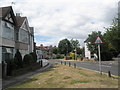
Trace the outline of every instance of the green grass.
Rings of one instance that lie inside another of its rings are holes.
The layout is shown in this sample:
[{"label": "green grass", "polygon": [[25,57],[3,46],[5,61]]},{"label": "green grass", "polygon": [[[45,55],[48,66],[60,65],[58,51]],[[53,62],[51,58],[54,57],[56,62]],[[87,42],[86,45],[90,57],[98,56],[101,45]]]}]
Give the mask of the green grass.
[{"label": "green grass", "polygon": [[117,88],[118,86],[118,79],[116,78],[109,78],[107,75],[103,74],[102,77],[99,73],[84,69],[78,68],[70,67],[67,65],[62,65],[58,64],[56,65],[55,66],[55,67],[47,71],[40,74],[41,75],[34,76],[27,80],[26,80],[23,82],[10,87],[8,88],[29,88],[27,87],[32,88]]}]

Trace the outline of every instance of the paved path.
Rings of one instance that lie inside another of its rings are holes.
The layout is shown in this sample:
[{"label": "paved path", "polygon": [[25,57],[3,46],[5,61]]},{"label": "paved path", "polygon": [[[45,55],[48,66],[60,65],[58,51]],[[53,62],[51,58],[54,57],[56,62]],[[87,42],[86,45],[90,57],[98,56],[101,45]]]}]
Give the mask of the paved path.
[{"label": "paved path", "polygon": [[2,85],[3,87],[2,88],[4,89],[9,87],[15,84],[22,82],[27,79],[31,77],[32,76],[39,74],[47,70],[51,67],[53,67],[51,66],[53,65],[48,63],[47,65],[33,72],[28,73],[21,76],[10,78],[12,79],[7,80],[3,80]]}]

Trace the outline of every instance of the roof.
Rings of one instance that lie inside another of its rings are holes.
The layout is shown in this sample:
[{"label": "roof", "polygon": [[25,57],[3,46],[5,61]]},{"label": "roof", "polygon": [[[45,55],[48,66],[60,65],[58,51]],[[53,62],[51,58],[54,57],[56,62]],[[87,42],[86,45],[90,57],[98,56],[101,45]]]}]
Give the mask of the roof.
[{"label": "roof", "polygon": [[27,17],[16,16],[16,20],[17,20],[18,27],[21,27],[23,23],[26,18]]},{"label": "roof", "polygon": [[4,20],[8,13],[11,13],[13,19],[15,24],[16,24],[16,21],[15,16],[13,11],[12,6],[9,6],[5,7],[0,7],[0,18],[2,18]]}]

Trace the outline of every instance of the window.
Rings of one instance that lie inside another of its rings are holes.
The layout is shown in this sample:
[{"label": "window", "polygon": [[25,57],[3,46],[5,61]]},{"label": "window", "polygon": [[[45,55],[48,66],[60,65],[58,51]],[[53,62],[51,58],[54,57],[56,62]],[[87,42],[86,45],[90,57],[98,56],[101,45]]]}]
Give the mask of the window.
[{"label": "window", "polygon": [[2,37],[14,40],[14,26],[13,26],[10,24],[6,22],[3,22],[2,26],[3,28],[2,33]]}]

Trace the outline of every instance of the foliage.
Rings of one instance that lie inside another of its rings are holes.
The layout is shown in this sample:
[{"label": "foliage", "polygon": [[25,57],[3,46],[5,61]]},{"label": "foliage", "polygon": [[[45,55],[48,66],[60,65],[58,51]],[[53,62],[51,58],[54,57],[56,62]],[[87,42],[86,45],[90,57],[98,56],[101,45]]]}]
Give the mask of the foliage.
[{"label": "foliage", "polygon": [[52,53],[57,54],[58,53],[58,49],[56,47],[51,49]]},{"label": "foliage", "polygon": [[6,60],[7,66],[7,75],[10,76],[11,76],[14,69],[16,69],[16,66],[14,62],[14,59],[9,59],[11,60]]},{"label": "foliage", "polygon": [[76,48],[77,54],[82,54],[84,50],[82,49],[84,48]]},{"label": "foliage", "polygon": [[37,56],[35,52],[33,52],[29,54],[33,57],[33,63],[36,63],[37,61]]},{"label": "foliage", "polygon": [[65,54],[65,55],[69,53],[70,51],[71,53],[72,47],[72,46],[69,40],[68,39],[64,39],[60,41],[58,45],[58,50],[60,54]]},{"label": "foliage", "polygon": [[73,51],[80,46],[79,42],[80,41],[76,40],[71,39],[70,42],[72,46],[72,51]]},{"label": "foliage", "polygon": [[27,65],[31,65],[34,61],[33,62],[33,58],[30,54],[26,54],[23,59],[24,64]]},{"label": "foliage", "polygon": [[97,36],[100,35],[98,36],[102,37],[101,32],[99,30],[98,32],[94,31],[90,34],[89,33],[86,43],[87,41],[87,45],[88,49],[92,52],[90,53],[96,53],[97,54],[98,53],[97,50],[98,52],[97,45],[93,43],[95,42]]},{"label": "foliage", "polygon": [[120,30],[118,30],[118,26],[117,22],[118,24],[118,19],[116,18],[112,20],[114,21],[113,22],[111,26],[107,28],[106,29],[105,27],[106,31],[104,35],[105,42],[108,44],[109,51],[111,51],[113,55],[113,56],[117,56],[118,54],[119,52],[120,54],[120,46],[119,48],[120,42],[120,35],[119,37],[120,33]]},{"label": "foliage", "polygon": [[75,53],[71,52],[69,54],[72,59],[75,59]]},{"label": "foliage", "polygon": [[16,59],[14,61],[17,67],[18,68],[22,68],[23,66],[22,57],[20,52],[19,51],[18,49],[17,51],[14,58]]},{"label": "foliage", "polygon": [[63,55],[57,54],[56,57],[56,59],[63,59],[65,57]]},{"label": "foliage", "polygon": [[101,45],[101,56],[102,60],[109,60],[113,58],[111,57],[116,57],[120,52],[120,46],[119,48],[120,42],[119,43],[120,39],[120,35],[119,37],[120,33],[120,30],[119,32],[117,23],[118,19],[115,18],[113,21],[112,25],[110,27],[106,28],[105,27],[106,31],[102,36],[101,32],[92,32],[92,34],[89,34],[89,35],[86,41],[87,42],[87,46],[88,48],[91,52],[92,53],[96,53],[98,56],[98,50],[97,45],[94,44],[94,42],[98,34],[100,37],[101,37],[104,43],[104,44]]}]

